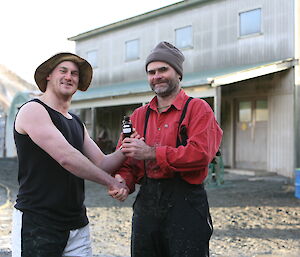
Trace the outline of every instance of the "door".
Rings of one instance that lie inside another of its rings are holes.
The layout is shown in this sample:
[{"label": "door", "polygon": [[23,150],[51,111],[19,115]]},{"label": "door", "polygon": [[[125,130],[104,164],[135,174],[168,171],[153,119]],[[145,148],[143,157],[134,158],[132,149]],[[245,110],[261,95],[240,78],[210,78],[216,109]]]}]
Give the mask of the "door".
[{"label": "door", "polygon": [[237,102],[236,123],[235,153],[235,167],[240,169],[261,170],[266,170],[267,166],[267,139],[268,117],[268,104],[267,99],[251,99],[247,100],[240,100]]}]

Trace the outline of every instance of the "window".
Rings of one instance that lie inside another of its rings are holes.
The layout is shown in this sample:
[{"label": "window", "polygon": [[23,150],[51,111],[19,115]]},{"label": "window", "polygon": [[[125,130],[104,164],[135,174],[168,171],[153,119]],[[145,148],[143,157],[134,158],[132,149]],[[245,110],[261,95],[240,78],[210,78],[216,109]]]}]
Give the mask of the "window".
[{"label": "window", "polygon": [[261,9],[259,8],[260,9],[256,9],[249,11],[245,12],[241,12],[239,15],[239,16],[240,36],[244,36],[248,35],[261,33]]},{"label": "window", "polygon": [[239,103],[239,122],[251,122],[252,118],[252,112],[251,105],[251,101],[243,101]]},{"label": "window", "polygon": [[126,61],[135,60],[139,58],[139,39],[135,39],[135,40],[126,41],[125,44],[125,59]]},{"label": "window", "polygon": [[256,122],[267,121],[268,121],[268,103],[266,99],[259,99],[261,100],[243,101],[239,102],[238,111],[239,111],[238,116],[239,122],[252,122],[255,120]]},{"label": "window", "polygon": [[185,27],[176,29],[175,32],[175,43],[177,47],[182,49],[183,48],[190,48],[193,46],[192,39],[192,26],[187,26]]},{"label": "window", "polygon": [[267,100],[257,100],[256,103],[256,108],[255,113],[256,117],[256,121],[267,121],[268,119],[268,105]]},{"label": "window", "polygon": [[97,67],[97,52],[96,50],[92,50],[92,51],[87,52],[87,60],[91,65],[93,68]]}]

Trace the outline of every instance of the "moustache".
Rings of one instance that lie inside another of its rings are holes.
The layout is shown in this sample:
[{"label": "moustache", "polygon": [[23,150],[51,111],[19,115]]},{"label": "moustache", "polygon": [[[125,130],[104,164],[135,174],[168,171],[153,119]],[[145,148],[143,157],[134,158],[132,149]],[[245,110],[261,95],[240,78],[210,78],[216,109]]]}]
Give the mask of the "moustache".
[{"label": "moustache", "polygon": [[169,83],[169,80],[167,79],[157,79],[153,81],[152,84],[153,85],[161,83]]}]

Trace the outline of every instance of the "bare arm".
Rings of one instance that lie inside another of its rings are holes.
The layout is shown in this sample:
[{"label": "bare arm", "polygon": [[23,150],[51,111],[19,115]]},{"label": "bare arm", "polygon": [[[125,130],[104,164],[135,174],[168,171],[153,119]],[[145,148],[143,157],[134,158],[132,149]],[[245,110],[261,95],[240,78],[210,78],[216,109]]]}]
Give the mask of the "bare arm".
[{"label": "bare arm", "polygon": [[[84,151],[84,155],[88,157],[94,164],[104,170],[110,174],[116,171],[120,168],[122,164],[128,156],[125,156],[123,151],[119,149],[114,152],[110,154],[105,155],[92,139],[90,137],[85,127]],[[139,139],[143,140],[143,136],[142,138],[133,128],[134,133],[129,137],[132,139]]]},{"label": "bare arm", "polygon": [[111,154],[105,155],[92,139],[90,137],[88,134],[87,130],[85,128],[84,147],[84,155],[88,157],[96,166],[104,170],[110,174],[118,169],[126,158],[123,153],[119,150],[117,150]]},{"label": "bare arm", "polygon": [[104,171],[95,165],[79,151],[70,145],[58,129],[54,126],[48,113],[42,105],[34,102],[30,102],[23,106],[18,113],[16,120],[15,127],[18,132],[22,134],[26,134],[40,147],[45,151],[64,168],[75,175],[79,177],[93,181],[97,183],[105,185],[111,190],[117,190],[124,189],[124,186]]}]

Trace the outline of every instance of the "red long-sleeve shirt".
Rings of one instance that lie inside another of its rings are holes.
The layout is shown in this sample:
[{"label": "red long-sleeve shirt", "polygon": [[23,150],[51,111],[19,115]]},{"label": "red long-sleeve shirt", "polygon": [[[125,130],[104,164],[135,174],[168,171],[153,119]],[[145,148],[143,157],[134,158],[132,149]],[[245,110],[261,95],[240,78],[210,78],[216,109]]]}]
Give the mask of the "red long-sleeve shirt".
[{"label": "red long-sleeve shirt", "polygon": [[[156,160],[146,160],[146,172],[148,177],[157,179],[174,177],[175,172],[180,172],[181,177],[189,183],[194,184],[201,184],[207,175],[208,171],[208,166],[214,157],[220,145],[222,136],[222,131],[216,122],[214,114],[210,106],[203,100],[196,98],[190,102],[184,119],[180,126],[186,126],[188,138],[186,146],[180,146],[176,148],[176,142],[178,131],[178,125],[182,110],[188,97],[182,89],[170,107],[161,113],[157,112],[157,100],[155,96],[150,103],[135,110],[131,116],[131,120],[134,127],[140,135],[143,135],[146,111],[149,105],[151,109],[148,122],[146,136],[146,144],[156,147]],[[144,161],[140,161],[129,157],[118,172],[125,180],[130,192],[134,192],[134,184],[139,183],[145,174],[144,165]]]}]

